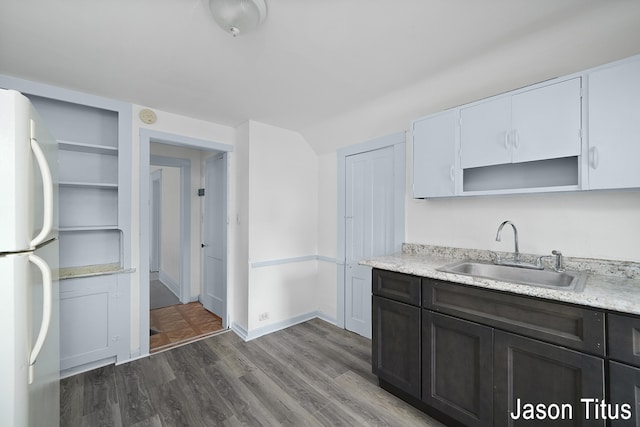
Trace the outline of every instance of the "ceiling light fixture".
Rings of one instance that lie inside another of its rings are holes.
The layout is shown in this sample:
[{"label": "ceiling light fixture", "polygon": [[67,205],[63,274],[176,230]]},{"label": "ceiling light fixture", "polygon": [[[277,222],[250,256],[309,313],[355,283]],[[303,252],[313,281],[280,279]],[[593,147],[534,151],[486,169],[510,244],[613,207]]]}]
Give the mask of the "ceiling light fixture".
[{"label": "ceiling light fixture", "polygon": [[260,25],[266,17],[267,11],[265,0],[209,0],[210,9],[215,20],[220,27],[235,37],[250,31]]}]

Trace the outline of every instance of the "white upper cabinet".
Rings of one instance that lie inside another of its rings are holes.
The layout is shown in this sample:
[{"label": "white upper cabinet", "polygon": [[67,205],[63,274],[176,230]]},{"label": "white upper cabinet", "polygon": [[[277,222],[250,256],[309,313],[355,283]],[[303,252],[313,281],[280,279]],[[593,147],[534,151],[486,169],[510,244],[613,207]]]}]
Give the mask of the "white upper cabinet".
[{"label": "white upper cabinet", "polygon": [[463,105],[413,121],[413,161],[414,167],[413,198],[475,195],[515,194],[603,189],[640,188],[640,55]]},{"label": "white upper cabinet", "polygon": [[455,162],[458,122],[458,109],[445,111],[445,112],[414,121],[412,126],[413,136],[413,198],[454,196],[455,192],[455,186],[457,170]]},{"label": "white upper cabinet", "polygon": [[509,141],[511,126],[511,96],[504,96],[489,100],[483,103],[461,109],[460,113],[461,121],[461,127],[460,131],[462,156],[461,161],[461,168],[466,168],[511,163],[512,159],[512,152]]},{"label": "white upper cabinet", "polygon": [[576,156],[581,155],[581,78],[575,78],[566,81],[523,92],[513,96],[512,100],[513,134],[513,163]]},{"label": "white upper cabinet", "polygon": [[466,107],[461,108],[461,165],[463,169],[486,166],[560,158],[581,155],[581,78],[577,77],[566,81],[537,87],[500,96]]},{"label": "white upper cabinet", "polygon": [[631,61],[623,62],[607,68],[600,69],[588,74],[588,136],[589,146],[588,169],[589,189],[598,189],[640,187],[640,58],[636,57]]}]

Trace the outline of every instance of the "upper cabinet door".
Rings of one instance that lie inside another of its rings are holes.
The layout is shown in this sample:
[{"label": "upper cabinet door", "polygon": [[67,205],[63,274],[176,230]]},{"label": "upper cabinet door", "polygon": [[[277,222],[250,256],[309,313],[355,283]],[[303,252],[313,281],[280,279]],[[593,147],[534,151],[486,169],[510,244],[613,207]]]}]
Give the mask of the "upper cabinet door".
[{"label": "upper cabinet door", "polygon": [[579,156],[581,152],[581,78],[576,78],[566,81],[519,93],[512,97],[512,132],[513,159],[514,163],[574,156]]},{"label": "upper cabinet door", "polygon": [[461,143],[461,165],[462,169],[484,166],[511,163],[512,159],[512,154],[510,137],[511,125],[511,96],[503,96],[460,109],[461,125],[460,133]]},{"label": "upper cabinet door", "polygon": [[588,176],[590,189],[625,188],[640,187],[640,57],[635,60],[599,70],[588,75],[588,132],[589,143]]},{"label": "upper cabinet door", "polygon": [[463,169],[477,167],[576,156],[581,155],[581,78],[577,78],[541,87],[510,95],[503,95],[475,105],[461,109],[461,165]]},{"label": "upper cabinet door", "polygon": [[450,110],[443,113],[421,119],[414,122],[413,127],[413,169],[414,179],[413,198],[454,196],[455,192],[455,185],[456,169],[455,164],[458,121],[458,110]]}]

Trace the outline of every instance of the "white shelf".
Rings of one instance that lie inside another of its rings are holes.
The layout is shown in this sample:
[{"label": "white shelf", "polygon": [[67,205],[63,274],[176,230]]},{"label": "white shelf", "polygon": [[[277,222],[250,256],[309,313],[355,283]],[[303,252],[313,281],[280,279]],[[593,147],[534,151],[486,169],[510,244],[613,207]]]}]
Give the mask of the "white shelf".
[{"label": "white shelf", "polygon": [[98,183],[86,182],[64,181],[59,182],[59,186],[64,187],[88,188],[107,189],[117,189],[119,184],[115,183]]},{"label": "white shelf", "polygon": [[103,231],[119,230],[118,225],[98,225],[96,226],[73,226],[59,227],[59,232],[73,232],[94,231]]},{"label": "white shelf", "polygon": [[71,151],[83,152],[97,154],[102,154],[118,156],[118,147],[111,146],[90,144],[70,141],[58,140],[58,145],[59,149]]}]

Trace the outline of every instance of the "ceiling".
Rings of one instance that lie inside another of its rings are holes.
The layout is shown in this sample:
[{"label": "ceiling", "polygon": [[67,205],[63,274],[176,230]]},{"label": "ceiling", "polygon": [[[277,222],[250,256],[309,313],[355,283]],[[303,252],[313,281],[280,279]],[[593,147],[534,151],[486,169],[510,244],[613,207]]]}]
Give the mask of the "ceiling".
[{"label": "ceiling", "polygon": [[[630,0],[267,0],[268,16],[263,25],[253,32],[233,38],[218,27],[210,16],[207,0],[1,0],[0,5],[0,73],[122,100],[165,111],[233,126],[250,119],[302,132],[374,102],[386,94],[395,92],[429,79],[476,57],[488,54],[514,42],[564,25],[580,16],[605,12],[607,19],[599,23],[601,33],[632,12],[640,27],[640,1]],[[615,3],[631,5],[614,12],[605,11]]]}]

